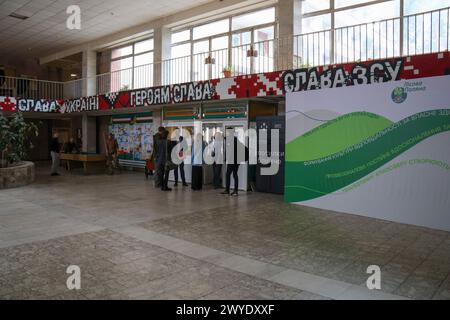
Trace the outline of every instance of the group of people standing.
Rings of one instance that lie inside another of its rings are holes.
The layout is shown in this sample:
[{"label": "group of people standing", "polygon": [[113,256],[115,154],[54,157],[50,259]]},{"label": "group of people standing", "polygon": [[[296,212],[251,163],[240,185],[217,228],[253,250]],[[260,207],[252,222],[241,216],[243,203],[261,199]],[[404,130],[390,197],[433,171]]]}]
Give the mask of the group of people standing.
[{"label": "group of people standing", "polygon": [[[159,127],[157,133],[153,137],[153,149],[151,159],[155,166],[155,187],[159,188],[163,191],[171,191],[172,189],[168,187],[168,182],[170,171],[175,170],[174,174],[175,176],[175,182],[174,186],[178,186],[178,171],[179,169],[183,186],[188,186],[185,180],[184,163],[177,165],[172,161],[171,155],[173,149],[177,143],[176,141],[172,141],[169,137],[169,132],[163,127]],[[183,157],[183,151],[181,148],[180,152],[180,156]],[[184,138],[180,136],[180,142]]]},{"label": "group of people standing", "polygon": [[[191,186],[192,190],[201,190],[203,183],[203,165],[204,161],[203,157],[205,149],[208,148],[209,155],[213,160],[213,185],[216,190],[222,188],[222,168],[224,161],[226,164],[226,189],[221,193],[237,196],[239,183],[238,172],[240,164],[242,160],[246,161],[248,156],[248,150],[244,145],[245,155],[245,159],[240,158],[238,152],[240,142],[233,136],[229,139],[224,139],[220,132],[216,132],[214,139],[208,147],[203,140],[203,136],[199,133],[195,135],[191,150],[192,177]],[[184,161],[188,146],[181,134],[176,140],[172,140],[167,129],[163,127],[159,127],[157,132],[153,137],[153,150],[151,156],[151,160],[154,164],[156,173],[154,178],[155,186],[163,191],[171,191],[168,185],[170,171],[174,170],[174,176],[175,180],[174,187],[178,186],[180,176],[182,186],[188,186],[185,176]],[[70,153],[79,152],[79,148],[72,139],[61,148],[58,141],[58,135],[54,134],[50,147],[52,162],[52,166],[51,175],[58,175],[59,159],[59,152],[63,152]],[[109,134],[105,139],[105,144],[107,156],[107,167],[110,174],[114,173],[114,169],[120,169],[118,162],[118,144],[113,134]],[[232,150],[232,159],[225,159],[224,154],[224,150]],[[231,176],[233,176],[234,182],[234,191],[230,193]],[[175,147],[178,161],[173,162],[172,155]],[[229,143],[233,143],[234,150],[229,148]]]},{"label": "group of people standing", "polygon": [[[163,191],[171,191],[168,185],[170,171],[174,170],[174,176],[175,180],[174,187],[178,186],[179,176],[181,176],[181,182],[183,186],[189,186],[186,182],[185,175],[184,162],[187,145],[180,134],[178,139],[172,140],[167,129],[163,127],[159,127],[157,132],[153,137],[153,151],[151,156],[151,160],[155,166],[155,176],[154,180],[155,186]],[[203,136],[199,133],[194,136],[194,140],[191,149],[191,157],[192,171],[191,188],[196,191],[202,189],[203,181],[203,155],[206,148],[213,160],[213,185],[216,190],[222,188],[222,166],[224,162],[224,148],[224,140],[221,133],[217,132],[212,143],[208,147],[203,140]],[[227,159],[226,163],[226,188],[222,193],[234,196],[238,196],[238,188],[239,184],[238,171],[242,159],[238,156],[239,142],[236,137],[231,137],[228,142],[234,145],[233,155],[234,159]],[[174,148],[177,148],[174,154],[178,154],[178,161],[173,162],[172,155]],[[234,182],[234,191],[230,193],[231,176],[233,176]],[[248,156],[248,150],[244,145],[245,155],[245,162]]]}]

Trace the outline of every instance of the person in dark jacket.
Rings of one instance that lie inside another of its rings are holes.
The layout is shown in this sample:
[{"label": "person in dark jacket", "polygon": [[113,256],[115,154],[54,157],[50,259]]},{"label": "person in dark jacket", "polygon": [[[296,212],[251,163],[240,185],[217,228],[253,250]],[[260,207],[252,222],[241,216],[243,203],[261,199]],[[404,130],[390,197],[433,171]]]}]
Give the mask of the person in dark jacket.
[{"label": "person in dark jacket", "polygon": [[160,154],[158,149],[159,143],[161,139],[162,134],[165,130],[165,128],[163,127],[159,127],[157,132],[153,137],[153,148],[151,158],[155,166],[155,170],[154,183],[155,188],[160,188],[162,184],[162,179],[164,172],[164,171],[159,170],[162,168],[158,166],[158,157]]},{"label": "person in dark jacket", "polygon": [[[229,159],[227,155],[226,160],[226,190],[221,194],[230,194],[231,175],[233,175],[234,183],[234,190],[231,196],[238,196],[239,180],[238,173],[239,167],[241,162],[247,161],[248,157],[248,148],[244,145],[235,137],[226,138],[226,145],[227,143],[226,151],[230,150],[232,147],[234,151],[233,159]],[[244,151],[243,155],[237,153]],[[233,146],[228,144],[233,143]]]},{"label": "person in dark jacket", "polygon": [[194,145],[193,143],[192,148],[191,160],[192,166],[192,176],[191,189],[196,191],[202,189],[203,179],[203,151],[205,147],[203,140],[202,134],[198,133],[195,137]]},{"label": "person in dark jacket", "polygon": [[59,158],[60,146],[59,142],[58,135],[59,134],[55,133],[51,141],[50,146],[50,153],[52,161],[51,170],[51,176],[57,176],[59,175],[58,171],[59,163]]},{"label": "person in dark jacket", "polygon": [[162,191],[169,191],[169,189],[165,183],[165,168],[167,157],[167,140],[168,132],[164,130],[161,134],[159,140],[157,141],[156,154],[156,162],[157,178],[159,182],[160,180],[161,185],[160,186]]},{"label": "person in dark jacket", "polygon": [[212,163],[213,171],[213,184],[215,189],[217,189],[221,188],[222,184],[222,175],[223,153],[223,137],[221,132],[216,132],[213,143],[211,155],[214,160],[213,165]]},{"label": "person in dark jacket", "polygon": [[[178,180],[179,175],[178,174],[178,169],[180,172],[182,183],[183,186],[188,186],[185,180],[184,161],[184,159],[174,170],[174,175],[175,181],[174,186],[177,187],[179,178]],[[182,147],[179,152],[179,158],[183,158],[184,154],[184,150]],[[183,141],[183,136],[180,136],[179,139],[179,140],[180,145]]]}]

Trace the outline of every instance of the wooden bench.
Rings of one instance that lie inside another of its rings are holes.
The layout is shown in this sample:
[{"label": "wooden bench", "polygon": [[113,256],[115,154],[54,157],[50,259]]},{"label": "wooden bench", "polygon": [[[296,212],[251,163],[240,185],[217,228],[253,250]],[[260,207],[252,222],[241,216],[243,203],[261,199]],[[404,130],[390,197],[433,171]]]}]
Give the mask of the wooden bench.
[{"label": "wooden bench", "polygon": [[71,162],[81,162],[83,166],[84,172],[84,174],[88,174],[88,164],[96,163],[100,163],[102,162],[106,167],[106,156],[102,154],[76,154],[60,153],[60,160],[64,160],[67,161],[68,166],[68,170],[71,171]]}]

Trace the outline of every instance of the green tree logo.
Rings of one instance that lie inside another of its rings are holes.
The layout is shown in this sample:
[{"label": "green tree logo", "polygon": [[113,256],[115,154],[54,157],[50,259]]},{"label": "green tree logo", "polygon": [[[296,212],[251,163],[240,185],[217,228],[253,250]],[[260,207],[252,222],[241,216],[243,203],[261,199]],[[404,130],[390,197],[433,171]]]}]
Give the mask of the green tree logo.
[{"label": "green tree logo", "polygon": [[391,95],[393,101],[398,104],[403,103],[407,98],[407,93],[405,88],[401,87],[396,87],[393,91]]}]

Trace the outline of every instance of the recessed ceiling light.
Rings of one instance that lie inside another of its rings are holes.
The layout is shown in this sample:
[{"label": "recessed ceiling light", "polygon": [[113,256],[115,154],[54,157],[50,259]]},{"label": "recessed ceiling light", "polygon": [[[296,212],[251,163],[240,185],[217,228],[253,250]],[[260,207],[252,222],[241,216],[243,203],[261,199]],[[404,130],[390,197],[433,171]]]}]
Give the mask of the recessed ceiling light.
[{"label": "recessed ceiling light", "polygon": [[16,19],[25,20],[29,18],[30,17],[23,15],[19,14],[12,12],[14,13],[9,14],[9,17],[16,18]]},{"label": "recessed ceiling light", "polygon": [[77,77],[78,75],[74,73],[70,74],[71,77]]}]

